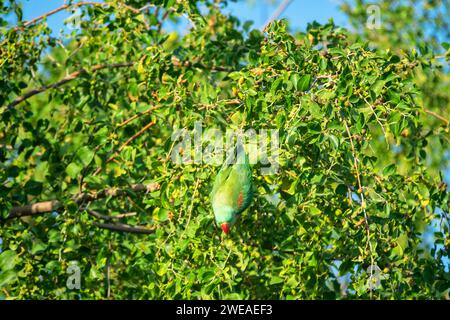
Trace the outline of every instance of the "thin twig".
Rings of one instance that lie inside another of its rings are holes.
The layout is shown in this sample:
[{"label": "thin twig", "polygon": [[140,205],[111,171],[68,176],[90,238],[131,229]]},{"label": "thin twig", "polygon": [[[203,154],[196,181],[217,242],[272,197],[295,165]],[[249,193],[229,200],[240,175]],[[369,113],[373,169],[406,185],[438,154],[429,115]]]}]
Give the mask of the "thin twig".
[{"label": "thin twig", "polygon": [[[108,255],[107,262],[106,274],[107,286],[107,297],[109,300],[110,296],[110,292],[111,294],[110,287],[110,258]],[[111,245],[109,241],[108,246],[109,252],[111,252]]]},{"label": "thin twig", "polygon": [[118,153],[119,153],[128,145],[134,140],[140,136],[147,130],[151,127],[156,123],[155,121],[151,121],[138,132],[131,137],[119,148]]},{"label": "thin twig", "polygon": [[[85,74],[107,68],[121,68],[133,66],[135,62],[125,62],[121,63],[105,64],[100,64],[94,65],[89,71],[83,68],[70,74],[62,79],[54,83],[42,86],[31,90],[19,97],[9,104],[7,108],[11,109],[22,102],[38,94],[46,91],[50,89],[58,88],[75,79]],[[184,66],[188,67],[191,66],[207,70],[216,71],[222,71],[231,72],[231,70],[225,67],[219,66],[214,66],[210,67],[198,62],[194,64],[188,64]]]},{"label": "thin twig", "polygon": [[[137,9],[131,6],[127,5],[124,3],[120,3],[120,5],[136,14],[143,14],[143,10],[144,11],[150,7],[150,5],[146,5],[143,7],[139,9]],[[143,20],[143,21],[145,25],[146,29],[150,29],[150,25],[149,24],[145,18],[145,14]]]},{"label": "thin twig", "polygon": [[[145,126],[138,132],[131,137],[124,143],[122,145],[119,149],[106,160],[106,163],[108,163],[115,159],[125,147],[131,143],[134,140],[140,136],[147,130],[153,126],[156,122],[154,121],[152,121]],[[102,167],[99,167],[94,173],[93,175],[97,175],[102,169]]]},{"label": "thin twig", "polygon": [[[147,185],[141,184],[136,184],[132,185],[127,189],[110,188],[99,191],[101,192],[81,193],[76,195],[72,198],[75,203],[79,204],[104,198],[120,196],[129,194],[129,192],[152,192],[160,189],[160,183],[151,183]],[[59,209],[62,205],[62,202],[58,200],[52,200],[50,201],[46,201],[19,207],[13,207],[10,211],[7,219],[17,218],[25,216],[30,216],[45,213],[52,212]]]},{"label": "thin twig", "polygon": [[90,209],[84,208],[85,211],[90,215],[98,219],[100,219],[108,221],[112,221],[116,219],[120,219],[133,216],[136,216],[137,213],[135,212],[126,213],[112,216],[108,215],[105,215],[98,212]]},{"label": "thin twig", "polygon": [[80,203],[92,201],[108,197],[115,197],[119,196],[126,195],[130,192],[152,192],[160,189],[160,183],[151,183],[147,185],[143,184],[135,184],[131,185],[128,189],[124,189],[112,188],[105,189],[97,193],[81,193],[75,196],[73,200],[77,203]]},{"label": "thin twig", "polygon": [[[121,6],[131,11],[136,14],[142,14],[144,10],[154,5],[147,5],[139,9],[133,7],[123,3],[119,3],[103,2],[84,1],[84,2],[73,3],[69,5],[65,3],[61,6],[48,12],[37,17],[31,20],[24,22],[23,26],[16,26],[13,30],[18,30],[36,23],[41,20],[71,7],[79,7],[91,5],[92,6],[98,6],[102,7],[111,6]],[[147,24],[146,22],[146,26],[149,27]]]},{"label": "thin twig", "polygon": [[272,15],[264,24],[260,29],[261,32],[264,32],[268,25],[273,21],[277,19],[283,13],[293,0],[284,0],[278,7],[274,13]]},{"label": "thin twig", "polygon": [[446,123],[447,126],[450,125],[450,120],[447,119],[440,115],[435,112],[428,109],[424,109],[425,112],[441,120]]},{"label": "thin twig", "polygon": [[129,196],[127,196],[128,201],[130,201],[133,207],[134,207],[138,209],[143,213],[146,214],[147,212],[147,210],[146,210],[139,205]]},{"label": "thin twig", "polygon": [[208,66],[200,62],[196,62],[192,63],[188,62],[186,62],[185,61],[184,66],[189,67],[199,68],[199,69],[215,71],[224,72],[232,72],[232,69],[222,66]]},{"label": "thin twig", "polygon": [[[80,2],[78,3],[74,3],[70,5],[65,4],[57,8],[39,16],[31,20],[27,21],[22,25],[26,27],[35,23],[47,17],[57,13],[70,7],[79,7],[87,5],[100,6],[108,6],[112,4],[107,3],[87,2]],[[23,28],[21,27],[23,26],[17,26],[15,28],[16,31]]]},{"label": "thin twig", "polygon": [[184,13],[181,15],[190,23],[194,30],[197,28],[195,23],[194,22],[189,16],[188,14]]},{"label": "thin twig", "polygon": [[100,223],[94,222],[94,225],[100,228],[107,229],[113,231],[142,234],[151,234],[155,232],[155,228],[150,228],[131,226],[127,224],[119,223],[113,223],[109,224],[105,223]]},{"label": "thin twig", "polygon": [[238,99],[230,99],[232,100],[227,99],[225,100],[221,100],[214,102],[216,103],[206,104],[201,103],[199,104],[201,107],[197,109],[200,110],[207,109],[211,109],[213,108],[219,104],[223,102],[224,105],[237,105],[242,103],[243,102]]},{"label": "thin twig", "polygon": [[185,227],[182,234],[181,233],[180,239],[182,239],[187,229],[190,222],[192,213],[193,207],[194,202],[198,187],[199,181],[199,179],[197,179],[196,182],[192,196],[192,199],[191,204],[188,210],[188,217],[187,221],[185,225]]},{"label": "thin twig", "polygon": [[158,10],[159,8],[160,7],[156,7],[156,6],[151,4],[148,4],[144,6],[137,10],[140,12],[142,12],[150,8],[155,7],[157,8],[155,9]]},{"label": "thin twig", "polygon": [[[11,103],[7,106],[10,109],[33,96],[43,92],[47,90],[56,88],[60,87],[84,74],[87,74],[89,71],[83,68],[70,74],[64,78],[52,84],[46,85],[39,88],[33,89],[29,91],[23,95],[17,98]],[[92,72],[103,69],[108,68],[118,68],[129,67],[133,65],[133,62],[123,62],[125,63],[103,64],[94,65],[90,70]]]},{"label": "thin twig", "polygon": [[8,298],[9,296],[10,298],[10,295],[8,291],[7,292],[6,288],[3,288],[2,290]]},{"label": "thin twig", "polygon": [[127,124],[132,121],[139,117],[140,117],[149,113],[161,107],[162,106],[155,106],[151,107],[147,110],[139,113],[133,116],[119,124],[115,127],[119,128],[126,125]]},{"label": "thin twig", "polygon": [[366,98],[363,99],[370,108],[376,119],[376,120],[380,126],[385,138],[386,143],[389,150],[389,146],[387,134],[382,123],[381,122],[374,109],[372,105],[368,102]]},{"label": "thin twig", "polygon": [[358,192],[360,195],[361,203],[361,207],[364,215],[364,219],[367,236],[367,243],[369,247],[369,251],[371,262],[369,282],[372,281],[373,275],[373,268],[374,264],[373,249],[370,240],[371,235],[368,220],[368,216],[366,210],[366,205],[364,196],[363,192],[364,192],[362,184],[358,167],[358,162],[355,148],[352,136],[349,129],[346,119],[343,119],[347,134],[350,140],[353,158],[353,162],[356,173],[358,186]]},{"label": "thin twig", "polygon": [[167,10],[163,15],[160,21],[158,22],[157,27],[157,31],[158,35],[160,33],[164,22],[167,18],[170,12],[170,10]]}]

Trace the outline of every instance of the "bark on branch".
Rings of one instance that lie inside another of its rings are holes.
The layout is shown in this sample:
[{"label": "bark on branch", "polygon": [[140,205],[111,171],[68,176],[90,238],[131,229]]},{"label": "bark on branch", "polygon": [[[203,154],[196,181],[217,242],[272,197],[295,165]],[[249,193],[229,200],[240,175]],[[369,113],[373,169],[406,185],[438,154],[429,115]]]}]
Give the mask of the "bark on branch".
[{"label": "bark on branch", "polygon": [[128,218],[126,217],[136,216],[137,213],[136,212],[132,212],[116,215],[112,216],[108,215],[105,215],[93,210],[89,209],[85,208],[87,209],[84,209],[88,214],[98,219],[100,219],[108,221],[113,221],[117,219]]},{"label": "bark on branch", "polygon": [[[105,215],[89,209],[85,209],[89,214],[98,219],[106,220],[112,223],[106,223],[94,222],[94,225],[100,228],[107,229],[113,231],[125,232],[130,233],[146,234],[150,234],[154,232],[156,228],[149,228],[137,226],[133,226],[115,221],[114,219],[122,218],[130,215],[131,214],[124,214],[115,216],[111,216]],[[136,213],[130,213],[134,215]]]},{"label": "bark on branch", "polygon": [[[41,87],[32,89],[16,99],[8,105],[7,109],[12,109],[17,105],[38,94],[46,91],[50,89],[54,89],[60,87],[73,80],[85,74],[103,69],[110,68],[122,68],[134,66],[134,62],[124,62],[122,63],[104,64],[100,64],[94,65],[89,71],[83,68],[70,74],[62,79],[54,83],[42,86]],[[204,65],[200,63],[195,63],[194,67],[202,68],[206,70],[221,71],[225,71],[230,72],[231,70],[220,66],[210,67]],[[191,65],[187,65],[188,68]]]},{"label": "bark on branch", "polygon": [[[134,140],[140,136],[147,130],[157,123],[155,121],[151,121],[146,125],[139,131],[131,137],[115,152],[106,160],[106,164],[112,161],[119,155],[122,150]],[[94,173],[94,176],[98,174],[102,171],[103,167],[98,167]]]},{"label": "bark on branch", "polygon": [[94,223],[97,227],[114,231],[143,234],[150,234],[155,232],[155,228],[135,227],[126,224],[120,223],[106,224],[108,223]]},{"label": "bark on branch", "polygon": [[[48,90],[60,87],[69,82],[79,77],[84,74],[87,74],[89,71],[83,68],[70,74],[64,78],[54,83],[37,88],[33,89],[29,91],[23,95],[17,98],[11,103],[7,106],[10,109],[33,96]],[[129,67],[133,65],[133,62],[123,62],[125,63],[105,64],[101,64],[95,65],[89,70],[92,72],[103,69],[108,68],[118,68]]]},{"label": "bark on branch", "polygon": [[15,207],[11,209],[8,218],[13,218],[38,214],[47,212],[51,212],[56,210],[61,207],[61,203],[57,200],[51,200],[53,201],[49,201],[41,202],[20,207]]},{"label": "bark on branch", "polygon": [[[160,189],[159,183],[152,183],[147,185],[141,184],[135,184],[126,189],[111,188],[102,190],[98,192],[85,193],[81,193],[74,196],[72,200],[78,204],[108,197],[115,197],[129,194],[131,192],[152,192]],[[59,209],[62,205],[62,202],[58,200],[53,200],[49,201],[41,202],[24,206],[11,208],[7,219],[17,218],[25,216],[30,216],[45,213],[52,212]]]}]

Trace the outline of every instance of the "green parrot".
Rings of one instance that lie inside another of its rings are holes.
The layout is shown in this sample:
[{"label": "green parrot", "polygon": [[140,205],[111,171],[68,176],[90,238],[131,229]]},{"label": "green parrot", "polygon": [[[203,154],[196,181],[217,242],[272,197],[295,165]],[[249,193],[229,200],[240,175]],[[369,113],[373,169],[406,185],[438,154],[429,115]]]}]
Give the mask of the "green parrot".
[{"label": "green parrot", "polygon": [[214,184],[210,196],[216,222],[222,229],[225,234],[229,233],[231,228],[236,221],[240,213],[249,207],[253,197],[252,173],[248,157],[242,145],[238,143],[232,154],[228,157],[215,178]]}]

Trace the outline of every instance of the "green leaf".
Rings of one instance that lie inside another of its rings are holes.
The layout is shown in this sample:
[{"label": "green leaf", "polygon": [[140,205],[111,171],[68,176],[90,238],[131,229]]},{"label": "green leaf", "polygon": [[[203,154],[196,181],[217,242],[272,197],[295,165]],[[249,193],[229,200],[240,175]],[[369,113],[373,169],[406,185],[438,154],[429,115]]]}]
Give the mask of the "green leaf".
[{"label": "green leaf", "polygon": [[385,81],[381,80],[377,80],[372,86],[370,92],[372,100],[373,101],[375,101],[380,95],[384,87],[385,83]]},{"label": "green leaf", "polygon": [[8,270],[5,272],[0,273],[0,288],[5,286],[10,283],[14,282],[17,278],[17,273],[13,270]]},{"label": "green leaf", "polygon": [[78,164],[74,162],[71,162],[66,168],[66,173],[73,179],[77,178],[78,174],[80,173],[83,168]]},{"label": "green leaf", "polygon": [[258,94],[254,89],[250,88],[247,92],[250,96],[256,96]]},{"label": "green leaf", "polygon": [[82,165],[86,167],[87,166],[88,166],[93,159],[95,154],[93,150],[91,150],[88,146],[84,146],[77,151],[77,159],[79,159]]},{"label": "green leaf", "polygon": [[13,269],[16,264],[18,260],[18,257],[15,251],[11,250],[5,250],[7,251],[3,251],[0,255],[0,269],[4,272],[8,270]]},{"label": "green leaf", "polygon": [[61,237],[61,235],[59,231],[55,230],[51,229],[53,230],[49,230],[48,235],[48,242],[53,243],[60,241]]},{"label": "green leaf", "polygon": [[333,148],[337,150],[338,149],[340,144],[339,145],[339,140],[336,136],[332,135],[328,135],[327,137],[333,147]]},{"label": "green leaf", "polygon": [[303,75],[298,82],[298,91],[302,91],[300,92],[306,91],[309,89],[311,82],[312,76],[308,74],[309,75]]},{"label": "green leaf", "polygon": [[402,234],[402,235],[398,237],[396,241],[397,245],[391,252],[391,255],[400,257],[404,255],[404,252],[407,247],[408,249],[409,244],[408,243],[408,235],[406,234]]},{"label": "green leaf", "polygon": [[383,170],[383,175],[388,176],[395,174],[397,169],[396,170],[396,165],[394,164],[393,164],[386,166]]},{"label": "green leaf", "polygon": [[323,117],[323,115],[322,111],[320,107],[316,102],[313,102],[309,104],[309,111],[314,118],[318,119]]},{"label": "green leaf", "polygon": [[164,208],[161,208],[158,213],[158,220],[164,222],[162,221],[166,221],[168,218],[168,216],[169,210]]},{"label": "green leaf", "polygon": [[47,161],[42,161],[44,162],[40,162],[36,167],[34,173],[34,180],[39,182],[43,182],[47,179],[45,177],[48,172],[48,170],[49,166]]},{"label": "green leaf", "polygon": [[339,275],[342,276],[351,271],[353,267],[353,262],[349,260],[346,260],[341,263],[339,267]]},{"label": "green leaf", "polygon": [[228,74],[229,79],[230,77],[231,79],[236,81],[237,80],[242,76],[240,72],[236,71],[234,71]]},{"label": "green leaf", "polygon": [[280,77],[281,78],[277,78],[272,84],[270,89],[270,93],[273,95],[275,95],[277,90],[283,79]]},{"label": "green leaf", "polygon": [[38,195],[42,193],[43,188],[43,184],[42,182],[38,182],[33,180],[29,180],[25,185],[25,191],[30,195]]},{"label": "green leaf", "polygon": [[31,254],[36,254],[41,253],[41,252],[46,250],[47,246],[48,245],[39,240],[35,240],[33,243],[31,250]]},{"label": "green leaf", "polygon": [[109,132],[109,131],[107,127],[103,127],[95,133],[95,143],[97,144],[101,144],[106,142],[107,140],[107,136]]},{"label": "green leaf", "polygon": [[314,207],[310,207],[309,210],[312,215],[317,215],[321,213],[321,210],[316,207],[312,206]]},{"label": "green leaf", "polygon": [[299,74],[295,73],[291,75],[291,81],[295,90],[298,90],[298,82],[300,78]]},{"label": "green leaf", "polygon": [[275,276],[271,278],[269,284],[270,285],[274,285],[284,282],[284,279],[280,277],[276,276]]},{"label": "green leaf", "polygon": [[340,184],[336,187],[335,192],[335,193],[343,196],[347,196],[348,189],[346,185],[344,184]]}]

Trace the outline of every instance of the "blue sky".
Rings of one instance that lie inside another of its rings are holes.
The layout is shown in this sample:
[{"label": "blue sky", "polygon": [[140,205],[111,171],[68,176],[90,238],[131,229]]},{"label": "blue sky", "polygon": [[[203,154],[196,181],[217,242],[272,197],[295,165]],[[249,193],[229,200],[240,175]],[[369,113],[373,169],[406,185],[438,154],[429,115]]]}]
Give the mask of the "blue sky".
[{"label": "blue sky", "polygon": [[[289,19],[292,28],[296,30],[305,28],[308,22],[317,21],[323,23],[327,22],[331,17],[339,26],[349,26],[346,17],[338,10],[338,6],[341,0],[294,0],[280,17]],[[240,0],[236,2],[230,2],[225,12],[230,13],[243,21],[250,20],[254,21],[253,28],[260,28],[264,23],[272,14],[281,2],[280,0],[275,1],[267,0]],[[24,19],[29,20],[48,12],[64,4],[64,0],[24,0],[23,5]],[[49,17],[48,22],[51,28],[57,33],[60,29],[64,27],[63,21],[71,15],[68,11],[62,11]],[[98,2],[103,2],[100,0],[95,0]]]},{"label": "blue sky", "polygon": [[[315,20],[321,23],[326,23],[332,17],[336,23],[342,26],[347,26],[348,24],[346,17],[338,10],[339,0],[317,0],[313,1],[309,0],[294,0],[280,17],[289,19],[292,29],[305,29],[307,23]],[[254,27],[259,28],[272,14],[276,9],[278,5],[281,1],[277,1],[276,5],[269,5],[270,1],[241,1],[229,4],[229,11],[234,15],[238,17],[242,20],[251,20],[255,22]]]}]

